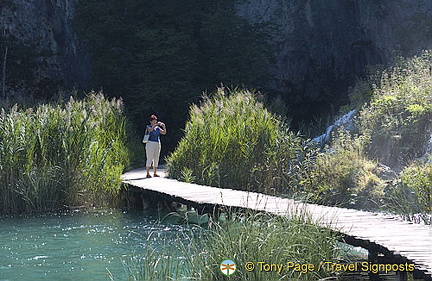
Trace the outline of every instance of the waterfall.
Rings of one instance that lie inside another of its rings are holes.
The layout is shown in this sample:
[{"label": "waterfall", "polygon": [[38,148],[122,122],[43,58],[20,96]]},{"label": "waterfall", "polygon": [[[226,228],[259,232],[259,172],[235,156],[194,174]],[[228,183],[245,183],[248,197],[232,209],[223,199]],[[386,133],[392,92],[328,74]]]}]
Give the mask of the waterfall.
[{"label": "waterfall", "polygon": [[422,159],[426,161],[425,162],[429,163],[431,161],[432,157],[432,134],[431,132],[428,143],[426,145],[426,150],[425,155],[423,155]]},{"label": "waterfall", "polygon": [[[331,136],[331,134],[334,128],[339,128],[337,127],[345,126],[345,128],[350,129],[352,126],[352,120],[356,110],[352,110],[335,120],[333,124],[328,127],[325,133],[312,139],[312,141],[317,143],[319,144],[323,144],[329,140]],[[432,142],[432,138],[431,141]],[[432,147],[432,143],[431,144]]]}]

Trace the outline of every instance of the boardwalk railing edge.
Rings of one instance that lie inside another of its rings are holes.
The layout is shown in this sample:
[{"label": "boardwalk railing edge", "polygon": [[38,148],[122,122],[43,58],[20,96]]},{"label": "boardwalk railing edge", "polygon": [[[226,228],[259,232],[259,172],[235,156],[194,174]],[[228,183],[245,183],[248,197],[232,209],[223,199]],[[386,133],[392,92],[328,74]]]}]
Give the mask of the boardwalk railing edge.
[{"label": "boardwalk railing edge", "polygon": [[[137,169],[124,174],[122,178],[124,183],[137,187],[144,193],[149,193],[160,196],[169,201],[174,201],[195,207],[205,207],[209,209],[216,207],[223,206],[269,212],[278,215],[286,215],[291,212],[301,210],[310,214],[313,221],[323,227],[327,227],[343,235],[345,241],[349,244],[368,249],[371,262],[377,262],[378,254],[382,254],[394,263],[415,263],[415,269],[414,276],[432,281],[432,227],[414,224],[400,219],[394,216],[385,214],[299,202],[292,199],[284,198],[253,192],[219,188],[183,182],[163,177],[146,179],[144,169]],[[405,280],[404,276],[399,280]]]}]

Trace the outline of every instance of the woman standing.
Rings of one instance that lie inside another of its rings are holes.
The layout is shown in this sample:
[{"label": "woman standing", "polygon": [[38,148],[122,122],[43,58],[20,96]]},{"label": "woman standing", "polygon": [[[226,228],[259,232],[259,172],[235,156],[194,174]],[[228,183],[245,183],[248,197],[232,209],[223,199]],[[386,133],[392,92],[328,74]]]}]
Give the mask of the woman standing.
[{"label": "woman standing", "polygon": [[147,125],[146,129],[149,135],[149,140],[146,144],[146,155],[147,159],[146,164],[147,178],[151,178],[150,171],[151,166],[153,162],[154,177],[159,177],[157,170],[159,159],[161,149],[160,136],[161,134],[164,135],[166,134],[166,127],[164,123],[158,121],[157,117],[154,115],[150,115],[150,125]]}]

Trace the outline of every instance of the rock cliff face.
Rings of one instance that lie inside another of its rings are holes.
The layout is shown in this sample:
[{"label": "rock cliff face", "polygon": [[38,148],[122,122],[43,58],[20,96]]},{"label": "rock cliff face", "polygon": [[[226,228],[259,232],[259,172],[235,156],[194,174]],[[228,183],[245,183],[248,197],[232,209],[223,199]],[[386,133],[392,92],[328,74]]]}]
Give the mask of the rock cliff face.
[{"label": "rock cliff face", "polygon": [[89,76],[90,70],[88,55],[80,44],[74,31],[72,21],[74,16],[77,0],[4,0],[0,5],[0,21],[2,28],[0,36],[1,44],[0,62],[3,67],[6,50],[6,80],[8,94],[26,93],[24,94],[34,93],[40,96],[53,94],[56,90],[64,89],[68,90],[84,85]]},{"label": "rock cliff face", "polygon": [[[397,55],[409,56],[420,53],[424,49],[432,49],[432,1],[427,0],[291,0],[251,0],[239,7],[239,14],[253,21],[269,21],[281,27],[275,39],[278,49],[276,62],[273,70],[275,77],[271,87],[277,91],[290,96],[290,100],[296,99],[303,104],[298,109],[306,114],[316,107],[331,103],[338,104],[346,103],[348,86],[352,85],[356,76],[362,76],[367,65],[385,64]],[[335,97],[335,92],[339,92],[339,98]]]},{"label": "rock cliff face", "polygon": [[[273,69],[274,80],[269,81],[270,87],[298,105],[293,107],[300,114],[306,115],[315,110],[331,103],[337,105],[347,103],[347,89],[354,81],[355,77],[363,74],[365,66],[388,62],[397,54],[409,56],[418,53],[423,49],[432,48],[432,1],[428,0],[250,0],[239,6],[239,13],[252,21],[269,20],[280,27],[274,40],[278,48]],[[73,29],[73,21],[77,0],[2,0],[0,4],[0,22],[3,28],[0,33],[0,65],[3,66],[6,48],[7,48],[6,83],[10,92],[24,89],[47,94],[54,89],[63,88],[83,87],[90,76],[90,64],[89,55],[80,43]]]}]

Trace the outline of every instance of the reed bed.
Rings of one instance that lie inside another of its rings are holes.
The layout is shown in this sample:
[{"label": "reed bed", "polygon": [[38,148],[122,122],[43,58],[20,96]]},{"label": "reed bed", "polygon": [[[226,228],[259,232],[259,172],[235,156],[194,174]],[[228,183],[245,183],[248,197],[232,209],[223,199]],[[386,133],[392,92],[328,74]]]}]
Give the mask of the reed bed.
[{"label": "reed bed", "polygon": [[167,166],[170,177],[212,186],[269,192],[281,187],[285,180],[284,176],[290,161],[296,157],[296,152],[300,145],[300,140],[293,133],[289,131],[279,117],[269,112],[261,103],[257,101],[256,94],[247,90],[229,90],[220,88],[212,97],[204,96],[203,102],[199,105],[192,105],[190,111],[190,118],[185,127],[185,135],[175,150],[167,159]]},{"label": "reed bed", "polygon": [[[128,280],[249,280],[253,281],[264,280],[314,280],[334,274],[326,271],[324,265],[318,271],[319,263],[336,261],[339,253],[336,244],[338,237],[329,230],[319,227],[307,220],[307,215],[298,213],[290,217],[280,217],[264,213],[255,213],[247,211],[246,213],[236,213],[229,211],[223,219],[210,223],[209,228],[194,229],[192,233],[185,233],[177,239],[178,243],[182,243],[182,253],[178,253],[178,248],[173,252],[169,247],[157,252],[151,249],[124,262]],[[236,272],[229,277],[224,275],[220,269],[221,262],[227,259],[235,261],[237,268]],[[314,270],[307,272],[286,267],[288,262],[314,265]],[[283,265],[285,266],[280,272],[261,269],[259,262]],[[249,271],[245,269],[248,262],[254,263],[255,268]]]},{"label": "reed bed", "polygon": [[128,162],[128,152],[125,145],[126,139],[126,124],[122,109],[122,100],[108,100],[100,93],[90,93],[84,101],[76,100],[71,97],[66,103],[46,104],[26,109],[19,109],[17,105],[9,109],[1,109],[0,118],[0,213],[38,212],[76,206],[89,206],[102,204],[106,196],[118,193],[120,186],[120,176]]},{"label": "reed bed", "polygon": [[[317,268],[321,262],[334,262],[337,256],[336,243],[337,237],[327,229],[323,229],[307,221],[306,217],[296,216],[291,218],[276,216],[264,213],[248,213],[245,215],[233,216],[223,223],[217,223],[211,233],[199,240],[197,239],[192,249],[200,254],[192,256],[192,262],[197,270],[199,268],[200,280],[316,280],[332,273]],[[220,263],[227,258],[235,261],[238,269],[231,277],[224,276],[219,269]],[[307,272],[303,270],[295,270],[286,266],[288,262],[305,265],[314,265],[314,270]],[[283,265],[283,269],[279,273],[275,270],[267,271],[259,263]],[[245,268],[248,262],[254,264],[254,269],[249,271]]]},{"label": "reed bed", "polygon": [[[191,272],[191,268],[188,260],[181,258],[175,250],[167,248],[161,249],[153,248],[148,245],[144,251],[144,254],[134,255],[128,259],[122,261],[127,276],[127,280],[132,280],[136,281],[140,280],[151,281],[174,280],[195,280],[187,277]],[[111,280],[119,280],[114,278]]]}]

